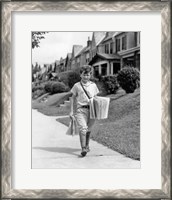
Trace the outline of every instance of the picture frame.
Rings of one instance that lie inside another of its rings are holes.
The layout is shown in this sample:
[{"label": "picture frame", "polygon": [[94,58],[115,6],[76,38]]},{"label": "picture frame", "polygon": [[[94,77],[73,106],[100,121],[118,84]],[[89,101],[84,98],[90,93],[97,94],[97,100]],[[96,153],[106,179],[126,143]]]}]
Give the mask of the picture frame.
[{"label": "picture frame", "polygon": [[[2,115],[1,128],[2,137],[1,144],[1,155],[2,159],[1,174],[1,199],[23,199],[27,198],[32,199],[48,199],[52,198],[57,199],[76,199],[74,198],[96,199],[100,198],[105,199],[111,198],[116,199],[131,199],[135,198],[140,199],[171,199],[171,180],[170,157],[171,152],[170,135],[170,125],[171,121],[170,116],[170,101],[171,93],[170,95],[171,61],[170,55],[171,45],[170,27],[171,19],[170,13],[171,9],[169,1],[143,1],[139,2],[107,1],[53,1],[49,2],[39,1],[40,2],[30,1],[10,2],[5,0],[1,2],[1,18],[2,22],[1,45],[1,52],[2,56],[1,67],[1,94],[2,98],[1,106],[2,110],[1,117]],[[86,189],[71,190],[67,189],[37,189],[33,190],[23,189],[12,189],[11,171],[12,171],[11,157],[12,153],[11,149],[12,143],[12,117],[11,113],[12,99],[11,64],[11,17],[13,11],[39,11],[43,12],[50,11],[112,11],[116,12],[120,11],[127,12],[139,12],[144,11],[148,12],[152,11],[161,12],[161,80],[162,78],[161,87],[162,115],[161,118],[161,132],[162,136],[161,147],[161,180],[162,182],[160,190],[154,189],[141,190],[123,189],[112,190]]]}]

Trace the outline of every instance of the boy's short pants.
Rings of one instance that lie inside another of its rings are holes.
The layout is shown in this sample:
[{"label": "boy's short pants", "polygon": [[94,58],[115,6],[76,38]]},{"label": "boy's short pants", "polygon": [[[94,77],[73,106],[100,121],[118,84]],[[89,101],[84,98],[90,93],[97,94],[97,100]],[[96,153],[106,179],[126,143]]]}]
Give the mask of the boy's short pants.
[{"label": "boy's short pants", "polygon": [[80,135],[81,134],[86,135],[87,131],[91,131],[92,126],[94,125],[95,119],[90,119],[90,113],[89,108],[85,108],[81,107],[77,109],[76,114],[76,119]]}]

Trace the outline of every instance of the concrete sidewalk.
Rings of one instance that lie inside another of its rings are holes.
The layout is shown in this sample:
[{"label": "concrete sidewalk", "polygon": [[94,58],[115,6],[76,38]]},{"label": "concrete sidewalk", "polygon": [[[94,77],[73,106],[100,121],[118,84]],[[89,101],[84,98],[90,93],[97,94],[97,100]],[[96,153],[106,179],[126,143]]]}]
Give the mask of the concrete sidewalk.
[{"label": "concrete sidewalk", "polygon": [[90,142],[90,146],[91,150],[86,157],[81,157],[80,154],[81,150],[79,140],[79,135],[73,137],[65,134],[67,127],[64,125],[56,121],[57,117],[52,117],[46,116],[40,113],[36,110],[32,110],[32,168],[47,169],[56,169],[60,168],[63,169],[68,168],[73,169],[84,168],[91,169],[95,168],[100,169],[131,169],[140,168],[140,161],[133,160],[124,156],[123,155],[108,148],[92,140]]}]

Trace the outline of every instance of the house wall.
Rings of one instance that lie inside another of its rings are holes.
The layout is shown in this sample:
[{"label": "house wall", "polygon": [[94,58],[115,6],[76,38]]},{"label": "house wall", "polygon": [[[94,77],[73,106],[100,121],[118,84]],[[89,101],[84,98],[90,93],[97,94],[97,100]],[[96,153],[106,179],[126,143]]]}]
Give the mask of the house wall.
[{"label": "house wall", "polygon": [[135,32],[128,32],[127,35],[127,49],[128,49],[132,48],[136,46],[135,36]]},{"label": "house wall", "polygon": [[[102,53],[107,53],[106,50],[108,47],[109,53],[110,54],[114,53],[115,50],[113,49],[115,48],[114,45],[114,41],[112,39],[108,39],[110,40],[105,41],[101,44],[98,46],[99,51],[97,52]],[[111,46],[110,46],[112,43],[112,52],[110,52]]]}]

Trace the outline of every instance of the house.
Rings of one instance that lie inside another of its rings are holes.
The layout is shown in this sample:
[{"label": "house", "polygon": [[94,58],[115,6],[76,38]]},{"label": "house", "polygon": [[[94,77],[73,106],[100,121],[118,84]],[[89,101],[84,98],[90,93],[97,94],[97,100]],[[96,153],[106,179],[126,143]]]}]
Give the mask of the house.
[{"label": "house", "polygon": [[105,37],[106,36],[106,32],[93,32],[91,45],[90,58],[92,59],[96,54],[98,50],[98,46]]},{"label": "house", "polygon": [[57,60],[54,62],[54,72],[57,72],[55,73],[59,72],[59,68],[60,62],[61,61]]},{"label": "house", "polygon": [[[93,38],[91,51],[93,51],[91,55],[94,55],[90,61],[89,64],[93,66],[93,72],[95,77],[98,76],[112,75],[118,73],[119,70],[123,67],[127,65],[130,65],[140,69],[140,32],[106,32],[105,36],[103,38],[103,33],[102,35],[103,39],[100,39],[97,43],[97,45],[95,45],[96,32],[93,33]],[[97,35],[101,34],[97,31]]]},{"label": "house", "polygon": [[66,57],[65,64],[65,71],[70,70],[71,70],[72,54],[73,53],[68,53]]},{"label": "house", "polygon": [[118,53],[121,57],[121,68],[127,65],[131,65],[139,69],[140,71],[140,32],[118,32],[115,36],[114,34],[114,38],[116,42],[116,53]]},{"label": "house", "polygon": [[87,41],[87,46],[83,47],[82,45],[73,45],[72,49],[72,53],[68,53],[65,59],[61,58],[60,61],[56,61],[50,68],[50,65],[47,69],[52,68],[52,72],[58,73],[63,71],[79,69],[82,65],[88,64],[93,66],[93,72],[94,76],[101,76],[112,75],[117,74],[120,69],[127,65],[131,65],[139,69],[140,69],[140,32],[122,32],[116,31],[102,32],[98,31],[92,33],[92,41],[89,37]]},{"label": "house", "polygon": [[82,59],[84,64],[88,64],[91,59],[91,48],[92,42],[88,36],[87,45],[84,50],[83,53],[83,58]]},{"label": "house", "polygon": [[65,70],[65,65],[66,59],[61,57],[60,59],[59,68],[59,72],[64,72]]},{"label": "house", "polygon": [[89,63],[89,64],[93,66],[93,75],[96,77],[101,76],[112,75],[117,73],[120,69],[120,64],[121,58],[116,52],[115,45],[115,41],[113,37],[113,34],[114,36],[115,32],[106,32],[103,38],[99,42],[96,47],[96,53],[92,59]]},{"label": "house", "polygon": [[65,71],[65,67],[66,59],[65,59],[61,57],[59,62],[57,59],[55,62],[55,68],[54,72],[59,73]]},{"label": "house", "polygon": [[80,58],[78,56],[76,59],[76,57],[83,48],[83,46],[81,45],[73,45],[72,52],[71,65],[71,69],[75,69],[78,67],[76,66],[80,64],[76,64],[80,62]]},{"label": "house", "polygon": [[[78,49],[77,47],[77,50],[75,54],[75,57],[73,59],[73,66],[76,66],[72,68],[74,69],[78,69],[82,66],[86,64],[88,64],[88,63],[90,60],[91,45],[91,41],[89,37],[88,36],[87,46],[83,47],[84,46],[77,45]],[[76,50],[76,44],[75,46],[75,50]],[[73,49],[74,51],[74,48]]]},{"label": "house", "polygon": [[82,66],[86,64],[85,55],[84,57],[84,52],[87,47],[83,47],[80,51],[75,57],[75,62],[76,64],[75,65],[78,70],[81,66]]}]

